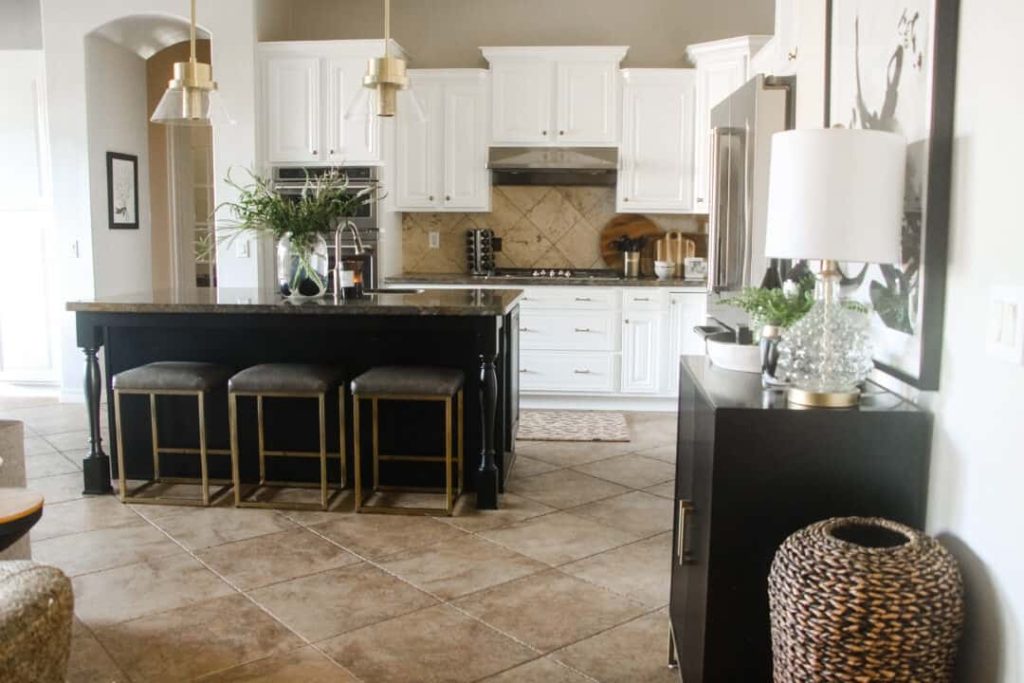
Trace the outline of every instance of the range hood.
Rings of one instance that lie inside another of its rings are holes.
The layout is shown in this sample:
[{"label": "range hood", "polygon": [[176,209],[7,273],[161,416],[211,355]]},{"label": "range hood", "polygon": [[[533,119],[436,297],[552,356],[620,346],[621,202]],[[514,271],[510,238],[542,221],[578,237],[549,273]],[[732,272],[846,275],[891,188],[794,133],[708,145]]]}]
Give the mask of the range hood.
[{"label": "range hood", "polygon": [[616,184],[618,161],[618,150],[613,147],[490,147],[488,167],[493,171],[493,183],[497,185],[571,185],[612,186]]}]

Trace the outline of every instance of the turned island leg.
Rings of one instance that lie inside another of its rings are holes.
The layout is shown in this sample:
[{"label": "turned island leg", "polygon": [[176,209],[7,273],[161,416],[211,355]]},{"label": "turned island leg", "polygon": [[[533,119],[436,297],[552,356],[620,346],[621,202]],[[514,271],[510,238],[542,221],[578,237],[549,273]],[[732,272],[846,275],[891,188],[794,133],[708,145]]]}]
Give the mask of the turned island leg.
[{"label": "turned island leg", "polygon": [[88,456],[83,459],[84,494],[91,495],[111,494],[113,491],[110,481],[110,458],[103,450],[100,424],[102,385],[102,378],[97,354],[99,349],[96,345],[83,348],[86,359],[84,386],[89,427],[89,440],[90,448]]},{"label": "turned island leg", "polygon": [[498,471],[495,460],[495,425],[498,391],[496,364],[497,355],[482,354],[480,370],[480,398],[482,433],[482,446],[480,463],[477,479],[477,509],[498,509]]}]

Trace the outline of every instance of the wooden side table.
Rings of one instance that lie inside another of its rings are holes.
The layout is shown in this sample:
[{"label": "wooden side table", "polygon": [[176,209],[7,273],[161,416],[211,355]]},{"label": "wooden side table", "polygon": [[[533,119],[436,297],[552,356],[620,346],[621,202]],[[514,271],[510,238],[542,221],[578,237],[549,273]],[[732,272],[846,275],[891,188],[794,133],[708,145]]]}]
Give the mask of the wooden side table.
[{"label": "wooden side table", "polygon": [[0,488],[0,551],[4,550],[21,538],[24,534],[28,532],[40,518],[42,514],[44,499],[42,494],[20,488]]}]

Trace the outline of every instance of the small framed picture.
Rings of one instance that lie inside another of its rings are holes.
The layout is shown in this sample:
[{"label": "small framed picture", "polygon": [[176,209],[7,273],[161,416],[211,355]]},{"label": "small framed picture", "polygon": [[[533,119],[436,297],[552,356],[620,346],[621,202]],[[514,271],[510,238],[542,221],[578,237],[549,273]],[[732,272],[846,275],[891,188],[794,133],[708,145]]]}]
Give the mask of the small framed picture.
[{"label": "small framed picture", "polygon": [[138,156],[113,152],[106,152],[106,165],[108,192],[108,209],[109,229],[139,229],[138,204]]}]

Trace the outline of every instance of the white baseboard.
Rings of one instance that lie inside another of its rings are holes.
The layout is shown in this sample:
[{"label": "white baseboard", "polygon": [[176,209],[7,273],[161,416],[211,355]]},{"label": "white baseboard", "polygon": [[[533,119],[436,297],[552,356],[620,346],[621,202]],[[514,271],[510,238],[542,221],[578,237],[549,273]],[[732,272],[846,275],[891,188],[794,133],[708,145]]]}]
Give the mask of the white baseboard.
[{"label": "white baseboard", "polygon": [[628,396],[616,395],[610,396],[580,395],[530,394],[520,394],[520,408],[525,409],[593,410],[633,412],[676,412],[678,408],[678,401],[677,397],[661,396]]}]

